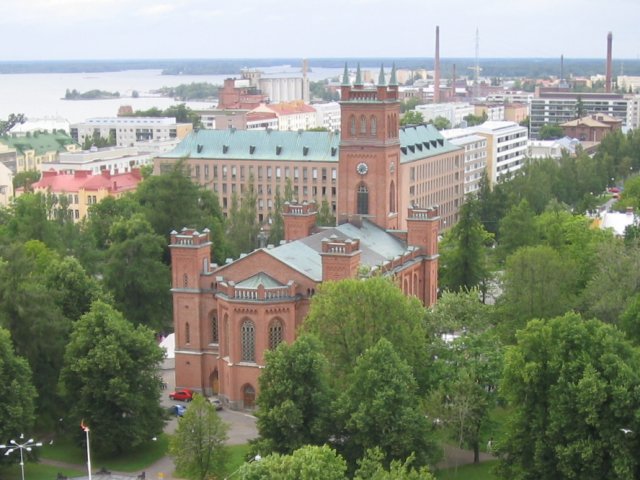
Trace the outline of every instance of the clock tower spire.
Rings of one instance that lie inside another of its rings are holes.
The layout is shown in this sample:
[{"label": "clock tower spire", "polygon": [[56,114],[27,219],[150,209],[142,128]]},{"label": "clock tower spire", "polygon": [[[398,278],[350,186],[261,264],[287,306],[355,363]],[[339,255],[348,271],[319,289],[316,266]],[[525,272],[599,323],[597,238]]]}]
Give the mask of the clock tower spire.
[{"label": "clock tower spire", "polygon": [[344,223],[356,216],[365,218],[385,229],[398,229],[398,191],[400,154],[399,129],[400,104],[398,98],[398,87],[395,77],[395,65],[393,66],[389,83],[387,84],[383,67],[381,67],[377,85],[367,85],[362,82],[360,68],[358,64],[356,81],[353,86],[349,83],[346,65],[344,79],[341,85],[341,132],[338,183],[338,196],[337,211],[338,223]]}]

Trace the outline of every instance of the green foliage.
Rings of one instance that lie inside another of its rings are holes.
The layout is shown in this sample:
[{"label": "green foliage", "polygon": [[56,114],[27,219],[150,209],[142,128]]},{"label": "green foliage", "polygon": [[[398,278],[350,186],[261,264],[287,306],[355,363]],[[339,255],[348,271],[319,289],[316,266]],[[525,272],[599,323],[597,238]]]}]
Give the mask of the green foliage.
[{"label": "green foliage", "polygon": [[450,121],[446,118],[441,116],[437,116],[436,118],[427,123],[431,124],[438,130],[450,129],[452,126]]},{"label": "green foliage", "polygon": [[422,104],[423,102],[417,97],[410,97],[400,103],[401,113],[405,114],[411,111],[414,111],[416,106]]},{"label": "green foliage", "polygon": [[320,346],[317,340],[307,335],[303,335],[292,344],[281,343],[276,350],[265,353],[266,365],[259,378],[260,392],[257,402],[259,409],[256,414],[260,438],[253,450],[263,455],[274,452],[288,454],[307,444],[322,445],[328,440],[331,395],[328,384],[326,360],[320,352]]},{"label": "green foliage", "polygon": [[186,106],[183,102],[182,104],[174,105],[169,107],[164,110],[161,110],[156,107],[153,107],[147,110],[136,110],[132,116],[151,117],[175,117],[177,123],[192,123],[193,128],[200,128],[202,125],[200,116],[195,113],[191,108]]},{"label": "green foliage", "polygon": [[328,446],[313,446],[309,445],[300,448],[289,455],[272,454],[250,463],[245,464],[238,472],[238,477],[247,480],[269,480],[273,479],[284,480],[316,479],[329,480],[346,480],[346,464],[343,458]]},{"label": "green foliage", "polygon": [[[16,355],[11,341],[10,332],[0,326],[0,396],[3,400],[0,404],[0,437],[5,444],[10,438],[17,438],[18,434],[32,429],[35,418],[35,402],[37,394],[32,382],[32,375],[27,360]],[[0,459],[0,466],[6,459],[3,455]],[[14,455],[14,461],[20,456]]]},{"label": "green foliage", "polygon": [[13,113],[8,116],[6,121],[0,121],[0,135],[4,135],[12,129],[16,125],[24,123],[26,120],[25,114],[13,114]]},{"label": "green foliage", "polygon": [[540,129],[537,137],[541,140],[549,140],[558,139],[564,137],[564,132],[562,128],[557,124],[544,124]]},{"label": "green foliage", "polygon": [[31,185],[36,182],[40,180],[41,174],[39,171],[33,170],[27,170],[29,171],[18,172],[14,175],[13,180],[13,184],[14,190],[16,189],[23,188],[25,192],[31,192],[32,190]]},{"label": "green foliage", "polygon": [[177,472],[191,480],[204,480],[212,477],[219,478],[224,471],[227,456],[225,444],[227,437],[228,426],[220,419],[213,405],[202,395],[196,395],[182,418],[178,420],[178,426],[175,433],[170,442],[170,454],[174,459]]},{"label": "green foliage", "polygon": [[[64,365],[60,377],[60,390],[65,400],[66,418],[79,424],[82,419],[92,430],[92,448],[101,453],[122,452],[147,442],[162,431],[164,413],[159,403],[160,395],[160,381],[156,370],[163,357],[163,352],[156,342],[152,331],[142,326],[135,327],[124,319],[121,314],[105,303],[98,301],[92,305],[91,310],[75,323],[64,357]],[[82,437],[82,431],[78,427],[78,436]]]},{"label": "green foliage", "polygon": [[255,188],[253,175],[250,175],[243,194],[241,200],[234,194],[232,197],[231,207],[229,211],[229,218],[227,235],[232,243],[233,256],[237,257],[242,253],[248,253],[256,249],[258,236],[260,227],[257,221],[257,193]]},{"label": "green foliage", "polygon": [[454,291],[468,290],[484,284],[489,276],[488,261],[486,250],[492,239],[492,235],[485,230],[481,222],[479,206],[477,202],[469,200],[460,208],[460,218],[458,222],[445,236],[440,249],[441,287]]},{"label": "green foliage", "polygon": [[354,479],[357,480],[435,480],[433,476],[425,466],[418,469],[412,467],[415,458],[412,454],[406,461],[393,460],[387,470],[383,465],[384,455],[380,449],[376,448],[365,451],[365,456],[357,462],[359,466]]},{"label": "green foliage", "polygon": [[487,121],[488,117],[488,116],[485,110],[482,114],[483,115],[478,115],[470,114],[462,118],[466,121],[468,127],[479,125]]},{"label": "green foliage", "polygon": [[64,100],[84,100],[103,99],[120,98],[120,92],[110,92],[102,90],[95,89],[84,92],[80,92],[75,89],[70,90],[68,88],[65,93]]},{"label": "green foliage", "polygon": [[114,297],[115,305],[127,319],[137,325],[145,325],[156,331],[163,331],[170,328],[172,319],[170,290],[171,276],[169,267],[163,263],[162,258],[166,243],[165,238],[154,233],[150,224],[141,214],[135,214],[131,218],[119,220],[113,224],[110,235],[112,242],[106,254],[106,262],[104,268],[104,283]]},{"label": "green foliage", "polygon": [[575,313],[548,320],[535,320],[517,334],[517,344],[507,350],[502,387],[513,413],[508,425],[507,437],[498,446],[501,460],[499,474],[504,479],[576,478],[583,479],[624,479],[637,478],[640,474],[640,464],[637,456],[640,440],[636,434],[625,435],[621,429],[625,428],[637,432],[640,426],[636,413],[640,405],[640,354],[616,329],[595,320],[585,321]]},{"label": "green foliage", "polygon": [[332,382],[345,387],[348,375],[359,357],[382,338],[386,338],[400,355],[411,367],[421,389],[426,389],[429,377],[428,366],[430,362],[424,349],[425,329],[423,324],[424,310],[418,298],[404,296],[402,291],[389,280],[382,277],[374,277],[364,280],[349,279],[335,282],[324,282],[312,300],[309,313],[302,327],[303,331],[314,334],[321,342],[323,352],[328,361],[332,374]]},{"label": "green foliage", "polygon": [[424,123],[424,118],[421,112],[414,110],[410,110],[405,113],[400,120],[400,125],[418,125]]},{"label": "green foliage", "polygon": [[499,251],[502,259],[513,253],[519,248],[532,245],[536,242],[537,233],[534,218],[534,212],[530,207],[526,199],[523,199],[518,205],[514,205],[505,216],[501,219],[499,227],[500,231],[500,240]]},{"label": "green foliage", "polygon": [[432,425],[416,406],[419,398],[417,384],[412,374],[411,368],[400,356],[388,340],[382,338],[357,358],[354,370],[348,377],[349,382],[336,402],[336,417],[340,426],[338,448],[353,469],[358,459],[362,458],[368,449],[379,447],[382,457],[382,462],[386,467],[394,460],[404,460],[414,453],[416,465],[421,467],[432,463],[438,458],[439,453],[433,440]]},{"label": "green foliage", "polygon": [[189,84],[183,84],[173,87],[169,87],[165,86],[155,91],[163,96],[175,98],[180,101],[199,100],[214,98],[218,96],[218,92],[219,86],[206,82],[193,82]]},{"label": "green foliage", "polygon": [[338,92],[334,89],[335,90],[328,88],[328,80],[323,80],[319,81],[309,81],[309,89],[310,95],[312,99],[320,99],[326,102],[338,101],[340,97]]},{"label": "green foliage", "polygon": [[336,220],[332,213],[330,203],[324,198],[318,211],[316,224],[319,226],[336,226]]}]

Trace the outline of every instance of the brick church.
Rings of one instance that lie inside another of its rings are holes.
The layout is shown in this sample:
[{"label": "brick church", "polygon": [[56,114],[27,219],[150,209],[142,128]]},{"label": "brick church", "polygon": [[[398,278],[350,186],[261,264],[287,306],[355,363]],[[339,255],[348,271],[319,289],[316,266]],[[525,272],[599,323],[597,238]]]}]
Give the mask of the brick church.
[{"label": "brick church", "polygon": [[[230,408],[252,408],[258,393],[258,377],[264,365],[264,351],[275,348],[281,341],[294,342],[298,328],[304,320],[316,288],[321,282],[380,274],[392,276],[405,294],[417,296],[426,307],[436,302],[438,257],[437,239],[440,221],[438,207],[405,205],[409,167],[401,167],[408,148],[400,142],[398,87],[393,69],[387,85],[382,70],[377,86],[364,86],[357,75],[355,83],[351,85],[346,74],[341,89],[342,120],[338,162],[337,227],[317,227],[315,203],[286,203],[284,211],[285,240],[280,246],[260,248],[222,266],[211,264],[212,244],[207,230],[202,232],[186,229],[171,234],[173,314],[176,339],[175,358],[176,385],[219,396]],[[410,168],[420,168],[420,158]]]}]

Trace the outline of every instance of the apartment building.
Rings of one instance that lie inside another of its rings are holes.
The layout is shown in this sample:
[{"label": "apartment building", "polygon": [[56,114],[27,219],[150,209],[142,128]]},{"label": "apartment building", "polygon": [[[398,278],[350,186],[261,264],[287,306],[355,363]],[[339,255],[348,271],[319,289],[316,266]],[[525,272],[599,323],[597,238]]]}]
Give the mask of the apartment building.
[{"label": "apartment building", "polygon": [[486,137],[478,134],[472,133],[467,129],[451,129],[441,131],[442,136],[452,144],[459,147],[464,150],[464,180],[463,187],[465,197],[478,192],[483,174],[486,170],[487,160],[488,156],[487,151],[488,142]]},{"label": "apartment building", "polygon": [[316,112],[316,126],[325,128],[330,131],[340,130],[341,116],[340,104],[337,102],[329,102],[327,103],[316,103],[312,105]]},{"label": "apartment building", "polygon": [[144,152],[135,147],[108,147],[104,148],[92,148],[92,150],[60,153],[56,161],[41,165],[42,171],[48,171],[53,170],[62,173],[72,173],[79,170],[91,172],[92,175],[98,175],[107,170],[112,175],[130,172],[145,165],[152,164],[155,156],[155,152]]},{"label": "apartment building", "polygon": [[456,127],[461,124],[466,116],[475,114],[475,107],[469,103],[461,102],[452,102],[448,103],[443,103],[420,105],[415,106],[416,111],[422,114],[424,121],[427,122],[434,120],[438,117],[446,118],[450,123],[452,127]]},{"label": "apartment building", "polygon": [[488,178],[493,185],[501,179],[501,178],[518,170],[523,166],[527,152],[528,135],[527,128],[521,126],[514,122],[502,121],[504,122],[488,121],[481,125],[469,128],[470,131],[487,138],[487,158],[486,167]]},{"label": "apartment building", "polygon": [[[0,137],[0,144],[5,145],[6,149],[5,154],[0,154],[3,158],[3,163],[11,169],[13,173],[18,173],[28,171],[40,170],[42,165],[47,163],[56,161],[60,153],[79,150],[79,146],[65,133],[59,131],[54,133],[32,132],[22,135],[11,134]],[[15,157],[15,163],[12,161]],[[15,155],[10,152],[15,152]]]}]

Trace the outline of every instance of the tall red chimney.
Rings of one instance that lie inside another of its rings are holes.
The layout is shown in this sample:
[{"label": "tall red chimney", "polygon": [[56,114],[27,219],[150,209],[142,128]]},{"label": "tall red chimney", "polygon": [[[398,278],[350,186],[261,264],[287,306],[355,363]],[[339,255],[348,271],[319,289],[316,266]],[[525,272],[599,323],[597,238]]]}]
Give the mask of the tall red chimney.
[{"label": "tall red chimney", "polygon": [[433,103],[439,103],[440,99],[440,63],[439,40],[439,26],[436,26],[436,33],[435,54],[434,77],[434,88]]},{"label": "tall red chimney", "polygon": [[606,72],[606,76],[605,85],[606,93],[611,93],[612,85],[612,34],[610,31],[607,36],[607,49]]}]

